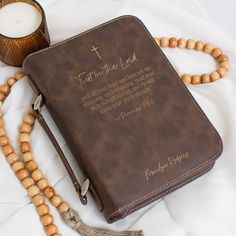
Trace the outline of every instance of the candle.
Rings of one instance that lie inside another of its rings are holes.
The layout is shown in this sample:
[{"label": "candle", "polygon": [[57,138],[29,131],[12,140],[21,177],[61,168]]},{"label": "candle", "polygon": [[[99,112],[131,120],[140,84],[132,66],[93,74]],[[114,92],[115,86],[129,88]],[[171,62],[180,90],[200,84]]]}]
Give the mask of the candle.
[{"label": "candle", "polygon": [[8,37],[14,38],[18,38],[26,36],[34,32],[40,25],[42,21],[42,16],[38,10],[33,6],[29,4],[22,2],[16,2],[14,3],[8,4],[0,8],[0,34],[1,34]]},{"label": "candle", "polygon": [[49,46],[50,40],[44,11],[40,4],[35,0],[0,0],[0,59],[4,62],[9,65],[17,66],[21,66],[25,58],[30,54],[44,48]]}]

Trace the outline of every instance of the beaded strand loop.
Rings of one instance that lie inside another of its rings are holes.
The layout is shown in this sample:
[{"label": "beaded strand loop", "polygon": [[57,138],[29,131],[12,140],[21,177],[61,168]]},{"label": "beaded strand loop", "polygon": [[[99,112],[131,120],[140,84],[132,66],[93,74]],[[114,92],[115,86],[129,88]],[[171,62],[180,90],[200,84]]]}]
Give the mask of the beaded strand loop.
[{"label": "beaded strand loop", "polygon": [[[49,188],[44,190],[47,194],[46,193],[44,197],[41,193],[41,187],[46,186],[46,182],[42,180],[42,172],[37,169],[38,166],[36,161],[33,160],[33,154],[31,153],[30,136],[35,120],[31,109],[28,114],[24,116],[22,125],[20,128],[20,135],[19,139],[20,143],[20,148],[23,154],[23,160],[20,160],[20,157],[15,152],[13,147],[10,143],[4,124],[3,115],[2,110],[0,113],[0,144],[2,151],[5,156],[7,161],[26,190],[28,194],[36,208],[46,232],[47,236],[60,236],[57,226],[54,223],[54,219],[50,212],[50,208],[46,201],[45,196],[48,197]],[[11,88],[18,80],[22,79],[26,75],[22,72],[19,72],[15,74],[15,76],[8,79],[6,83],[0,86],[0,103],[1,107],[6,97],[10,94]],[[54,195],[50,198],[53,200],[53,204],[59,208],[60,212],[64,212],[69,210],[69,206],[61,200],[60,205],[58,199],[56,204]]]},{"label": "beaded strand loop", "polygon": [[182,82],[186,84],[194,84],[194,85],[207,83],[214,82],[224,77],[229,70],[230,69],[229,58],[228,56],[223,53],[221,49],[213,46],[212,44],[208,43],[204,43],[201,41],[197,41],[190,39],[187,40],[183,38],[178,39],[173,37],[169,38],[165,37],[157,38],[156,36],[155,40],[158,45],[162,48],[171,47],[169,48],[174,48],[187,49],[192,50],[201,51],[210,55],[217,61],[219,65],[218,69],[209,74],[195,75],[183,74],[181,77]]}]

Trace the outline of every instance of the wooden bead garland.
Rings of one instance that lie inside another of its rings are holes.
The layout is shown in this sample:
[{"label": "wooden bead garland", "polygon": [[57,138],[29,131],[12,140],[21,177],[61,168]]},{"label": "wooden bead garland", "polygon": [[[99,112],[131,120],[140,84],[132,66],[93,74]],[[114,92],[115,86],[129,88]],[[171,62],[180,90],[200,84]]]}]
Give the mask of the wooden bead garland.
[{"label": "wooden bead garland", "polygon": [[167,47],[174,48],[179,48],[183,49],[183,48],[191,50],[201,51],[208,54],[212,55],[214,59],[216,59],[219,65],[219,68],[211,73],[210,74],[194,75],[183,74],[181,77],[182,82],[186,84],[194,84],[194,85],[206,83],[214,82],[224,77],[229,70],[230,67],[229,62],[229,58],[227,55],[223,54],[222,50],[219,48],[214,47],[212,44],[208,43],[204,43],[201,41],[195,41],[191,39],[187,40],[183,38],[177,39],[173,37],[169,38],[165,37],[160,37],[162,38],[155,38],[155,40],[158,45],[159,46],[163,48]]},{"label": "wooden bead garland", "polygon": [[[42,172],[38,169],[38,165],[33,156],[31,152],[30,143],[30,137],[29,135],[32,129],[35,119],[30,111],[24,118],[24,122],[20,129],[20,136],[19,138],[21,150],[23,154],[23,161],[20,161],[19,156],[15,153],[13,148],[10,144],[10,140],[7,136],[1,112],[0,121],[0,145],[5,156],[7,161],[11,166],[16,175],[21,182],[23,187],[27,190],[28,195],[32,198],[32,201],[36,208],[38,213],[41,217],[41,221],[45,228],[46,234],[49,236],[55,236],[59,235],[57,226],[54,223],[54,218],[50,213],[50,209],[45,200],[45,197],[41,193],[41,189],[43,185],[46,186],[46,182],[43,183],[41,179],[43,176]],[[22,72],[18,72],[15,76],[8,79],[6,84],[0,86],[0,104],[1,106],[6,97],[17,80],[19,80],[26,75]],[[31,173],[34,178],[30,177]],[[67,204],[63,202],[63,200],[62,203]]]},{"label": "wooden bead garland", "polygon": [[[34,116],[30,108],[28,112],[23,118],[23,122],[19,129],[20,133],[19,138],[20,147],[22,154],[22,162],[19,157],[15,152],[14,149],[11,145],[4,126],[3,114],[0,110],[0,146],[7,161],[26,190],[36,208],[46,232],[47,236],[60,236],[57,226],[54,223],[54,219],[50,212],[50,208],[46,202],[46,197],[50,200],[53,206],[57,208],[60,213],[63,214],[70,211],[70,205],[63,200],[56,192],[54,188],[49,183],[39,168],[37,163],[31,150],[30,140],[30,136],[35,120]],[[224,55],[221,49],[213,47],[210,43],[205,44],[201,41],[187,40],[182,38],[178,39],[173,37],[169,39],[165,37],[160,38],[155,38],[155,40],[160,47],[183,48],[200,51],[210,54],[219,62],[219,68],[210,74],[194,75],[183,74],[180,79],[186,84],[197,84],[214,82],[224,77],[230,68],[228,56]],[[10,92],[13,85],[25,76],[24,72],[17,72],[14,77],[10,77],[5,84],[0,86],[0,107]]]}]

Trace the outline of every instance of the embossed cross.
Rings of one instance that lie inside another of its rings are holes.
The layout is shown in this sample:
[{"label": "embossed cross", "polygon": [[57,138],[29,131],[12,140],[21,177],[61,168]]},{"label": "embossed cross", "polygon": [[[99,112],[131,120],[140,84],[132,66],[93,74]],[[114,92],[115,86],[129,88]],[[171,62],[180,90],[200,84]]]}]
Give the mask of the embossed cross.
[{"label": "embossed cross", "polygon": [[95,47],[93,44],[92,47],[91,51],[97,53],[95,54],[99,57],[100,61],[102,59],[98,51],[99,47]]}]

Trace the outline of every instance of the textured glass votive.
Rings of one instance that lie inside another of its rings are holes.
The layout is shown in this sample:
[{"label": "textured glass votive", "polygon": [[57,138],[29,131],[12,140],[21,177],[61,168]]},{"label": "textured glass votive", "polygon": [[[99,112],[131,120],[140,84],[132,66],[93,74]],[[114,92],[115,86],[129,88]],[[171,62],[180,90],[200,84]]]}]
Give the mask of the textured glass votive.
[{"label": "textured glass votive", "polygon": [[50,43],[49,33],[47,27],[45,14],[42,8],[39,3],[34,0],[0,0],[0,60],[9,65],[16,66],[21,66],[26,56],[34,52],[44,48],[48,47]]}]

